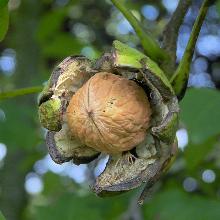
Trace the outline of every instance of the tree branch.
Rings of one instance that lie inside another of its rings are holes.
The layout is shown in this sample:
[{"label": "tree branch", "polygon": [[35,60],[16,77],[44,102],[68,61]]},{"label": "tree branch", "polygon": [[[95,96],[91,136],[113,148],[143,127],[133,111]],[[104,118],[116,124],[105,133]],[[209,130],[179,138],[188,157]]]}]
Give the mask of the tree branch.
[{"label": "tree branch", "polygon": [[177,96],[178,96],[179,100],[181,100],[185,93],[187,86],[190,68],[190,67],[192,60],[197,39],[199,35],[200,31],[201,28],[206,15],[209,7],[213,2],[213,0],[204,0],[202,5],[199,11],[199,14],[193,26],[193,28],[187,45],[182,59],[180,62],[176,71],[172,77],[171,80],[172,85]]},{"label": "tree branch", "polygon": [[171,76],[175,69],[176,59],[176,53],[178,36],[180,27],[182,24],[185,16],[192,2],[192,0],[180,0],[177,7],[170,20],[166,26],[163,32],[163,47],[168,54],[170,55],[170,59],[169,62],[164,64],[164,70]]},{"label": "tree branch", "polygon": [[125,7],[121,1],[122,0],[111,0],[111,1],[115,6],[125,17],[134,29],[136,33],[139,38],[145,52],[147,56],[148,56],[155,61],[159,63],[160,63],[164,60],[168,59],[168,55],[166,53],[153,38],[146,33],[139,22],[131,12]]},{"label": "tree branch", "polygon": [[7,156],[4,161],[4,166],[1,170],[0,175],[1,192],[0,203],[1,210],[7,219],[13,220],[22,219],[23,212],[27,205],[27,196],[24,189],[25,172],[22,171],[18,172],[18,169],[24,161],[25,160],[27,156],[26,152],[22,149],[17,150],[11,148],[7,153]]},{"label": "tree branch", "polygon": [[43,88],[43,86],[34,86],[36,87],[31,87],[19,89],[5,92],[1,92],[0,95],[0,100],[7,99],[7,98],[11,98],[15,97],[20,96],[31,94],[41,92]]}]

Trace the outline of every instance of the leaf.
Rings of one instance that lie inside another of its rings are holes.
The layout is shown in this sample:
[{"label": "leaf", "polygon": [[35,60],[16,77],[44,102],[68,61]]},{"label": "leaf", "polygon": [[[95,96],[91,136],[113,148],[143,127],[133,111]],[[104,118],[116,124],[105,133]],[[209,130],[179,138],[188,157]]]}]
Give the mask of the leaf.
[{"label": "leaf", "polygon": [[[64,178],[65,177],[61,177],[51,172],[46,172],[48,173],[44,174],[44,187],[43,194],[48,197],[53,197],[63,193],[67,190],[66,189],[65,187],[62,187],[62,182]],[[65,181],[66,187],[70,188],[74,190],[76,190],[74,184],[75,183],[70,180],[69,179],[70,183],[65,179]],[[70,184],[72,185],[68,185],[68,183]]]},{"label": "leaf", "polygon": [[44,44],[51,40],[51,38],[60,32],[59,30],[61,27],[66,15],[66,10],[62,8],[61,9],[53,10],[41,17],[37,31],[37,36],[39,41]]},{"label": "leaf", "polygon": [[73,36],[63,33],[65,34],[59,34],[53,37],[47,44],[48,45],[44,45],[43,50],[44,55],[48,57],[56,58],[58,57],[62,58],[73,54],[79,54],[81,50],[82,46],[78,39],[73,37]]},{"label": "leaf", "polygon": [[22,103],[23,98],[19,97],[21,98],[17,98],[2,102],[0,102],[0,107],[4,112],[6,117],[5,120],[0,120],[0,141],[7,145],[11,147],[15,147],[29,149],[31,150],[36,144],[40,142],[40,135],[38,131],[39,127],[37,125],[38,119],[36,106],[34,106],[29,103]]},{"label": "leaf", "polygon": [[81,52],[82,46],[78,38],[76,38],[69,33],[62,30],[64,21],[67,15],[67,8],[63,7],[65,8],[59,8],[45,14],[41,19],[37,32],[37,37],[40,44],[42,48],[43,53],[46,57],[53,58],[62,58],[68,56],[72,54],[78,54]]},{"label": "leaf", "polygon": [[6,6],[8,2],[8,0],[0,0],[0,8],[2,8]]},{"label": "leaf", "polygon": [[8,28],[9,20],[9,16],[8,9],[7,5],[3,7],[1,7],[1,5],[4,3],[1,3],[0,6],[0,41],[2,41],[4,38],[7,32]]},{"label": "leaf", "polygon": [[0,212],[0,220],[6,220],[1,211]]},{"label": "leaf", "polygon": [[70,192],[62,195],[63,196],[58,197],[56,201],[53,200],[53,203],[49,204],[49,206],[36,206],[36,215],[34,220],[39,220],[43,219],[48,220],[58,220],[62,219],[69,220],[75,219],[80,220],[88,219],[89,220],[114,220],[119,219],[119,217],[126,209],[128,205],[128,197],[124,195],[121,197],[116,197],[104,200],[93,195],[80,196]]},{"label": "leaf", "polygon": [[[94,220],[92,219],[97,220],[102,219],[100,213],[96,207],[96,203],[91,203],[87,197],[85,202],[82,201],[82,199],[72,196],[72,197],[68,195],[63,195],[53,206],[49,207],[39,207],[38,209],[37,218],[35,219],[59,220],[61,219],[70,220],[74,219],[81,220],[87,219],[89,212],[89,219]],[[87,206],[89,202],[90,204],[91,205]]]},{"label": "leaf", "polygon": [[220,15],[220,0],[218,0],[216,4],[217,11]]},{"label": "leaf", "polygon": [[204,197],[205,196],[197,196],[190,194],[188,194],[177,188],[173,188],[163,192],[158,193],[144,208],[144,219],[153,219],[168,220],[172,219],[179,220],[210,220],[208,219],[216,220],[220,219],[220,211],[219,213],[220,202],[216,200]]},{"label": "leaf", "polygon": [[189,144],[186,148],[184,152],[185,159],[187,163],[187,165],[186,163],[188,169],[191,170],[195,169],[199,164],[203,162],[203,161],[211,150],[212,150],[214,146],[217,141],[217,138],[215,137],[210,137],[209,139],[204,142],[200,144]]},{"label": "leaf", "polygon": [[186,94],[183,100],[180,104],[181,110],[180,118],[185,124],[188,131],[190,140],[193,144],[197,144],[201,143],[206,140],[211,136],[214,136],[220,133],[220,125],[219,121],[220,117],[220,92],[216,90],[212,89],[206,89],[189,89]]}]

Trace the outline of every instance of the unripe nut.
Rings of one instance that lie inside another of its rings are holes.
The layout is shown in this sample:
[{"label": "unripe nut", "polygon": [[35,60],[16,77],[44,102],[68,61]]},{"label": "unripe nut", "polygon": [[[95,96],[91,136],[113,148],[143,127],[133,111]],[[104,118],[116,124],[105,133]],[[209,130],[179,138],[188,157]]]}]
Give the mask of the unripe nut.
[{"label": "unripe nut", "polygon": [[56,98],[51,98],[51,99],[47,101],[42,103],[39,107],[39,119],[42,125],[49,130],[54,131],[59,131],[61,128],[61,117],[60,113],[61,103],[60,99]]},{"label": "unripe nut", "polygon": [[98,151],[110,154],[116,154],[121,152],[130,150],[143,141],[146,136],[147,130],[150,124],[151,111],[147,96],[142,88],[133,81],[129,80],[117,75],[105,72],[101,72],[96,74],[87,81],[73,96],[67,109],[67,121],[73,136],[88,146],[93,148]]}]

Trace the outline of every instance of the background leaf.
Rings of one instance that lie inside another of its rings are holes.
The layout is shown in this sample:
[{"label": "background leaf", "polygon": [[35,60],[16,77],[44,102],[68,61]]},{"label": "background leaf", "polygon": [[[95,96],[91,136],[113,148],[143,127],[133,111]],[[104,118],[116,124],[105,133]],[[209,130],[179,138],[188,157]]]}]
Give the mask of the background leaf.
[{"label": "background leaf", "polygon": [[[9,100],[2,102],[0,102],[0,108],[2,108],[5,113],[5,119],[1,121],[0,122],[0,140],[7,145],[13,147],[25,148],[31,150],[35,145],[41,141],[40,136],[39,130],[37,128],[37,123],[38,119],[37,110],[34,106],[30,104],[30,102],[23,104],[21,102],[22,98],[18,98],[10,101]],[[35,129],[32,129],[34,125]]]},{"label": "background leaf", "polygon": [[4,38],[7,32],[9,23],[9,17],[8,8],[7,6],[1,7],[1,4],[0,7],[0,40],[1,42]]},{"label": "background leaf", "polygon": [[144,210],[144,215],[145,219],[153,219],[168,220],[172,219],[185,220],[210,220],[216,219],[214,220],[220,219],[220,211],[219,213],[220,202],[216,200],[212,199],[205,198],[201,196],[190,195],[178,189],[173,188],[173,189],[168,190],[159,194],[152,200],[146,206]]},{"label": "background leaf", "polygon": [[0,0],[0,8],[2,8],[6,6],[8,2],[8,0]]},{"label": "background leaf", "polygon": [[71,55],[76,54],[80,54],[80,53],[82,46],[82,45],[77,38],[74,38],[74,37],[67,34],[58,34],[51,39],[43,49],[43,52],[46,57],[50,57],[54,58],[58,57],[62,58]]},{"label": "background leaf", "polygon": [[36,211],[36,215],[33,220],[39,220],[43,219],[52,220],[59,220],[61,219],[70,220],[74,219],[81,220],[89,219],[87,220],[117,220],[121,216],[123,212],[125,212],[128,205],[128,195],[130,194],[115,197],[111,198],[107,198],[103,199],[103,198],[96,197],[92,194],[78,195],[80,194],[68,192],[70,193],[64,193],[62,196],[62,193],[60,197],[58,192],[57,197],[55,200],[49,202],[49,204],[45,206],[35,206],[34,208]]},{"label": "background leaf", "polygon": [[187,168],[191,170],[195,169],[198,165],[202,163],[203,161],[209,154],[213,149],[213,148],[217,142],[218,141],[216,137],[211,137],[207,139],[207,140],[200,144],[192,144],[190,143],[186,148],[184,152],[185,159],[187,164]]},{"label": "background leaf", "polygon": [[6,220],[1,211],[0,212],[0,220]]},{"label": "background leaf", "polygon": [[217,0],[216,6],[218,7],[216,7],[219,14],[220,14],[220,0]]},{"label": "background leaf", "polygon": [[195,144],[201,143],[201,142],[205,141],[208,137],[220,134],[220,125],[219,121],[220,117],[220,92],[216,90],[212,89],[206,89],[188,89],[186,95],[183,100],[180,104],[181,108],[181,119],[184,123],[188,131],[190,140]]}]

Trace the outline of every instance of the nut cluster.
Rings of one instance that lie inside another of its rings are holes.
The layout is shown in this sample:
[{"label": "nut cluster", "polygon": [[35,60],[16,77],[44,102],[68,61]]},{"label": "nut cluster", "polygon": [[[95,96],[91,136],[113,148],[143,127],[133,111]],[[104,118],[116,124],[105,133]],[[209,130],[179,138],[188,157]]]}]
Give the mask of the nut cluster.
[{"label": "nut cluster", "polygon": [[46,140],[49,154],[58,165],[71,160],[75,164],[86,164],[97,159],[102,152],[110,154],[104,171],[97,177],[92,190],[99,196],[113,195],[139,187],[144,182],[151,183],[156,181],[173,159],[177,152],[176,134],[179,118],[179,107],[177,98],[169,81],[158,65],[148,57],[136,50],[118,41],[114,41],[111,52],[106,53],[97,60],[92,61],[83,56],[72,56],[65,59],[55,68],[48,82],[39,97],[39,118],[42,126],[48,129]]}]

